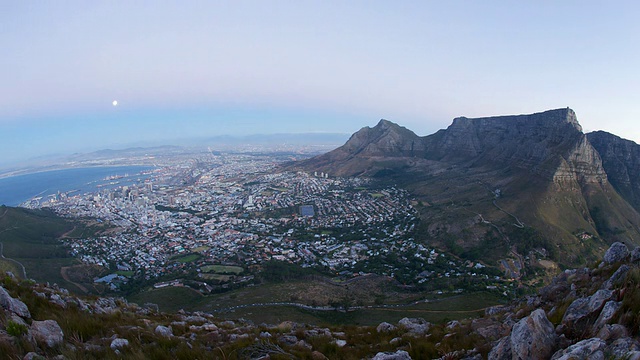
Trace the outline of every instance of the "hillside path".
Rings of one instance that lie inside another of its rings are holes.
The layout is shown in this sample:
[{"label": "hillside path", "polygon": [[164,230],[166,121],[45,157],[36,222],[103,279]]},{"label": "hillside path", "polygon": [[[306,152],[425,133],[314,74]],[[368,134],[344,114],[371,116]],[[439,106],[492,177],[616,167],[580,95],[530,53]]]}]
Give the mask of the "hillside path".
[{"label": "hillside path", "polygon": [[22,270],[22,275],[23,279],[27,279],[26,270],[22,263],[10,258],[6,258],[3,254],[3,244],[4,243],[0,242],[0,258],[14,263],[20,266]]}]

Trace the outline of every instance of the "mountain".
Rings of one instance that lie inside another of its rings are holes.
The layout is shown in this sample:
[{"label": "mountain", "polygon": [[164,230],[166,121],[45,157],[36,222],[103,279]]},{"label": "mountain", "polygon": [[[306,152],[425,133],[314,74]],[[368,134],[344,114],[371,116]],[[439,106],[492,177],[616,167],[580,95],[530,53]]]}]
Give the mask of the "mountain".
[{"label": "mountain", "polygon": [[615,135],[602,131],[598,131],[587,134],[589,141],[601,156],[603,166],[611,183],[616,189],[635,209],[640,211],[640,146],[632,141],[623,139]]},{"label": "mountain", "polygon": [[506,270],[517,274],[527,258],[547,257],[563,266],[576,265],[600,255],[614,240],[640,244],[640,216],[639,212],[640,182],[632,176],[640,162],[639,146],[611,135],[584,134],[573,109],[563,108],[533,114],[476,118],[459,117],[447,128],[428,136],[421,137],[407,129],[383,119],[373,128],[365,127],[354,134],[343,146],[325,154],[297,163],[293,166],[309,171],[320,171],[337,176],[367,176],[405,187],[415,195],[421,215],[421,225],[416,236],[418,240],[442,246],[462,257],[502,263]]}]

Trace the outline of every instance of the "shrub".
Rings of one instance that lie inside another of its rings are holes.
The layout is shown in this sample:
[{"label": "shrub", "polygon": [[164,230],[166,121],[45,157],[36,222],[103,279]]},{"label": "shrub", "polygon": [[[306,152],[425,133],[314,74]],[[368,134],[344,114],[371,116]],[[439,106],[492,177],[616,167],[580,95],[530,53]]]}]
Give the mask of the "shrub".
[{"label": "shrub", "polygon": [[6,325],[6,330],[9,335],[13,336],[18,337],[26,333],[27,331],[27,326],[24,325],[10,320]]}]

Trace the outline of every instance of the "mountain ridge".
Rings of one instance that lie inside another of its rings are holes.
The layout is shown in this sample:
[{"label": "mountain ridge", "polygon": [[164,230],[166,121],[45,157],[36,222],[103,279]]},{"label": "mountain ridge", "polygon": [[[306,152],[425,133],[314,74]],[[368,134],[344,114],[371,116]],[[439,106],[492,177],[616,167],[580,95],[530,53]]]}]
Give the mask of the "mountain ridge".
[{"label": "mountain ridge", "polygon": [[[622,173],[611,182],[599,151],[582,131],[575,112],[568,107],[531,114],[473,118],[457,117],[448,128],[422,137],[399,125],[382,119],[374,128],[365,127],[352,135],[345,145],[328,153],[296,163],[294,167],[308,171],[319,171],[337,176],[366,176],[397,183],[409,189],[425,205],[420,209],[422,229],[418,237],[423,241],[438,243],[449,250],[461,247],[460,255],[471,252],[487,252],[478,249],[488,243],[501,248],[500,252],[507,258],[513,251],[524,257],[538,247],[552,253],[556,250],[556,260],[567,267],[598,256],[613,241],[625,241],[636,244],[640,243],[640,215],[638,211],[640,195],[640,184],[629,185],[624,191],[625,178]],[[625,143],[634,156],[627,159],[628,169],[640,169],[634,155],[640,157],[640,145]],[[538,240],[524,239],[519,228],[512,223],[514,216],[534,232]],[[604,162],[610,172],[617,160],[608,155]],[[593,241],[581,242],[579,234],[587,233]],[[522,247],[522,242],[534,244]]]}]

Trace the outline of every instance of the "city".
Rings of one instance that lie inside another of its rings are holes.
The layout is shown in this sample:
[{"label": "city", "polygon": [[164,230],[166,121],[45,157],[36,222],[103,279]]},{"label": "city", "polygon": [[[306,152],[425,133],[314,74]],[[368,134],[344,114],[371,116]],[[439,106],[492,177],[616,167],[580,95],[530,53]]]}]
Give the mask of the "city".
[{"label": "city", "polygon": [[168,286],[191,286],[204,293],[251,284],[264,263],[275,261],[295,264],[344,278],[373,274],[392,277],[407,286],[424,284],[435,278],[475,278],[492,289],[500,279],[482,264],[455,259],[413,239],[417,223],[416,201],[407,191],[391,186],[380,186],[365,178],[340,178],[317,172],[310,173],[286,171],[279,167],[283,160],[272,156],[241,153],[217,155],[211,153],[190,161],[172,161],[170,165],[146,171],[135,184],[104,188],[84,194],[70,192],[28,202],[24,206],[52,208],[61,215],[76,218],[91,218],[111,226],[108,232],[97,237],[64,239],[72,254],[86,264],[94,264],[109,270],[111,274],[95,280],[106,283],[114,292],[133,278],[154,284],[156,288]]}]

